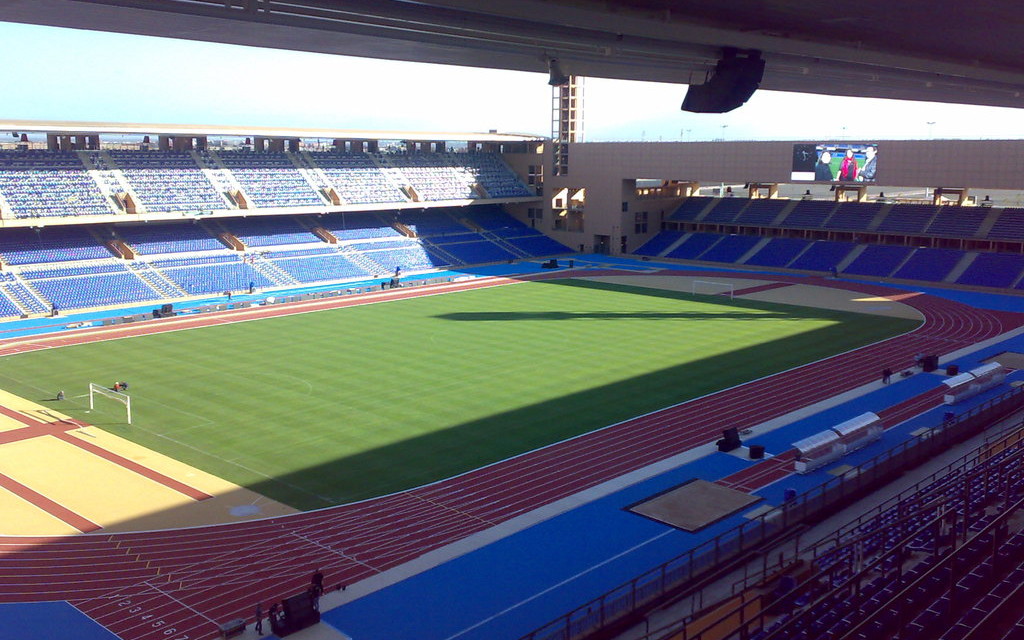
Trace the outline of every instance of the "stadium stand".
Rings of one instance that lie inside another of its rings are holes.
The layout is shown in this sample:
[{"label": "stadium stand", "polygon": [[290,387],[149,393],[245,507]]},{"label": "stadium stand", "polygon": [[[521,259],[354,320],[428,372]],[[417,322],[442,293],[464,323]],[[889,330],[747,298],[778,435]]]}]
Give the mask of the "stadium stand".
[{"label": "stadium stand", "polygon": [[886,277],[890,276],[894,270],[904,262],[913,250],[909,247],[873,245],[869,245],[848,265],[843,269],[844,273],[859,275]]},{"label": "stadium stand", "polygon": [[128,300],[135,302],[161,299],[160,295],[137,276],[131,273],[123,272],[52,278],[29,279],[29,283],[47,300],[56,305],[61,309],[73,309],[120,304]]},{"label": "stadium stand", "polygon": [[49,227],[38,229],[16,228],[6,229],[0,237],[0,255],[7,264],[14,265],[108,258],[112,255],[90,232],[86,227],[73,226],[71,227]]},{"label": "stadium stand", "polygon": [[349,240],[384,237],[398,237],[403,235],[391,226],[388,222],[382,219],[383,214],[379,215],[372,213],[345,213],[326,215],[318,218],[316,223],[329,231],[339,240]]},{"label": "stadium stand", "polygon": [[409,201],[399,188],[390,182],[387,176],[369,154],[361,153],[347,153],[317,152],[308,154],[315,166],[321,169],[323,173],[329,180],[341,199],[347,204],[375,204],[404,203]]},{"label": "stadium stand", "polygon": [[108,151],[109,155],[123,172],[148,212],[189,211],[209,211],[227,208],[227,203],[220,195],[189,153],[161,151]]},{"label": "stadium stand", "polygon": [[736,262],[756,245],[762,238],[754,236],[730,235],[724,237],[717,243],[702,254],[700,259],[706,261],[732,263]]},{"label": "stadium stand", "polygon": [[977,210],[965,207],[944,206],[940,208],[938,213],[926,230],[926,234],[953,237],[971,237],[976,235],[982,224],[989,215],[989,211],[985,209]]},{"label": "stadium stand", "polygon": [[783,221],[781,226],[793,228],[803,228],[814,229],[824,227],[836,206],[836,202],[809,200],[800,200],[789,213]]},{"label": "stadium stand", "polygon": [[691,196],[684,201],[669,217],[668,219],[672,221],[695,221],[704,210],[709,205],[716,200],[715,198],[696,196]]},{"label": "stadium stand", "polygon": [[1001,239],[1024,240],[1024,209],[1020,208],[1004,208],[993,226],[988,232],[987,237],[993,239]]},{"label": "stadium stand", "polygon": [[838,266],[855,247],[854,243],[826,241],[816,241],[803,253],[792,262],[789,267],[795,269],[818,271],[828,271]]},{"label": "stadium stand", "polygon": [[123,226],[116,226],[116,234],[140,254],[151,255],[157,254],[194,252],[224,249],[225,247],[219,240],[209,234],[203,226],[196,224],[186,225],[174,223],[170,224],[154,224]]},{"label": "stadium stand", "polygon": [[471,231],[450,214],[450,208],[437,209],[418,211],[402,210],[397,217],[397,221],[404,225],[418,235],[423,237],[466,233]]},{"label": "stadium stand", "polygon": [[244,151],[218,151],[216,156],[231,172],[256,207],[322,206],[327,204],[326,200],[320,197],[289,157],[283,153],[260,153]]},{"label": "stadium stand", "polygon": [[693,233],[674,249],[669,252],[665,257],[680,259],[698,259],[704,252],[723,239],[722,235],[709,233]]},{"label": "stadium stand", "polygon": [[914,253],[892,276],[896,278],[937,282],[944,280],[966,253],[962,251],[943,249],[919,248]]},{"label": "stadium stand", "polygon": [[794,238],[774,238],[743,264],[771,267],[786,267],[811,244],[808,240]]},{"label": "stadium stand", "polygon": [[878,203],[866,203],[868,204],[842,202],[834,211],[825,223],[823,228],[842,230],[867,230],[869,225],[885,205]]},{"label": "stadium stand", "polygon": [[992,287],[1009,287],[1016,283],[1024,269],[1024,256],[1020,255],[991,253],[982,253],[978,255],[956,281],[961,284]]},{"label": "stadium stand", "polygon": [[274,254],[270,259],[273,264],[287,273],[299,282],[304,283],[366,277],[372,275],[364,269],[333,249],[327,248],[312,254],[303,251],[304,255],[293,255],[300,252],[285,252],[281,254]]},{"label": "stadium stand", "polygon": [[743,209],[735,220],[736,224],[761,227],[770,226],[786,207],[790,205],[790,201],[786,200],[770,199],[758,199],[750,201],[749,205]]},{"label": "stadium stand", "polygon": [[[486,197],[528,197],[534,195],[496,155],[487,153],[408,153],[404,154],[385,154],[378,156],[382,165],[397,169],[402,177],[412,186],[422,199],[430,201],[465,199],[476,199]],[[473,189],[476,184],[483,188],[483,194]]]},{"label": "stadium stand", "polygon": [[220,222],[227,230],[244,243],[246,247],[265,247],[281,245],[321,242],[319,238],[298,222],[296,218],[289,216],[281,217],[220,219]]},{"label": "stadium stand", "polygon": [[96,181],[91,178],[78,155],[72,152],[33,151],[0,151],[0,192],[16,218],[111,214],[115,211],[108,205]]},{"label": "stadium stand", "polygon": [[652,256],[658,256],[680,238],[687,234],[682,231],[672,231],[671,230],[661,232],[654,236],[643,245],[632,252],[637,255]]},{"label": "stadium stand", "polygon": [[876,230],[880,232],[923,233],[937,213],[938,207],[931,205],[893,205]]},{"label": "stadium stand", "polygon": [[744,198],[734,198],[721,198],[703,219],[703,222],[716,223],[732,223],[736,218],[740,212],[751,201]]}]

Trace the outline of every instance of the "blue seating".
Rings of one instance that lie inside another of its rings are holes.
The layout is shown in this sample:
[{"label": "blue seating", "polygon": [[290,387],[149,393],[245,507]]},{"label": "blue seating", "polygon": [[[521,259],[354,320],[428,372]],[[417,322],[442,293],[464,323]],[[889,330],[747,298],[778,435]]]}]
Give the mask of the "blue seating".
[{"label": "blue seating", "polygon": [[721,240],[724,237],[718,234],[704,233],[694,233],[664,257],[679,259],[697,259],[706,251]]},{"label": "blue seating", "polygon": [[466,233],[470,230],[450,215],[448,209],[433,209],[424,211],[410,211],[406,210],[399,212],[397,220],[413,231],[419,236],[426,237],[454,234]]},{"label": "blue seating", "polygon": [[[283,153],[236,151],[218,151],[217,156],[232,173],[244,191],[250,198],[254,206],[263,207],[323,206],[327,204],[326,199],[316,192],[287,155]],[[217,165],[211,160],[210,165]]]},{"label": "blue seating", "polygon": [[808,249],[789,265],[790,268],[817,271],[828,271],[839,265],[856,245],[848,242],[817,241],[812,243]]},{"label": "blue seating", "polygon": [[894,273],[892,277],[899,278],[938,282],[946,278],[952,270],[965,255],[964,251],[943,249],[922,248],[916,250],[912,256]]},{"label": "blue seating", "polygon": [[734,263],[757,244],[762,238],[753,236],[729,235],[724,238],[701,255],[700,260],[717,262]]},{"label": "blue seating", "polygon": [[73,152],[31,151],[0,151],[0,192],[6,200],[16,218],[111,214],[115,211],[108,205],[98,185],[89,175],[80,158]]},{"label": "blue seating", "polygon": [[938,207],[931,205],[893,205],[876,230],[880,232],[923,233],[932,220],[936,215]]},{"label": "blue seating", "polygon": [[368,153],[355,153],[320,152],[310,154],[315,166],[321,169],[344,202],[348,204],[383,204],[409,202],[398,187],[390,182],[386,175]]},{"label": "blue seating", "polygon": [[[449,262],[435,256],[430,255],[419,243],[415,242],[410,245],[403,246],[396,248],[369,250],[361,253],[368,258],[380,265],[384,273],[393,272],[398,266],[407,271],[420,270],[449,266]],[[355,245],[359,248],[363,245]]]},{"label": "blue seating", "polygon": [[227,204],[197,164],[191,154],[184,152],[156,151],[108,151],[110,156],[122,171],[143,205],[148,212],[193,211],[210,211],[228,208]]},{"label": "blue seating", "polygon": [[62,309],[78,309],[99,306],[114,305],[160,299],[160,295],[134,274],[124,272],[32,280],[32,285],[48,300]]},{"label": "blue seating", "polygon": [[487,197],[495,198],[535,196],[504,163],[500,157],[491,153],[437,153],[418,152],[412,153],[384,154],[380,156],[381,163],[397,170],[405,181],[414,188],[421,198],[427,201],[474,199],[486,197],[473,189],[473,185],[478,184],[483,188]]},{"label": "blue seating", "polygon": [[690,196],[667,218],[672,221],[694,221],[707,206],[714,200],[714,198],[695,196]]},{"label": "blue seating", "polygon": [[403,235],[378,215],[371,213],[345,213],[324,216],[318,219],[317,223],[329,231],[340,240],[350,240],[367,238],[399,236]]},{"label": "blue seating", "polygon": [[980,209],[972,207],[943,206],[926,230],[926,234],[953,237],[970,237],[976,235],[981,225],[990,213],[988,209]]},{"label": "blue seating", "polygon": [[728,198],[720,198],[715,205],[709,212],[702,221],[704,222],[723,223],[730,223],[734,221],[739,213],[751,200],[743,198]]},{"label": "blue seating", "polygon": [[987,235],[988,238],[997,239],[1003,239],[1024,240],[1024,208],[1006,208],[1001,211],[999,216]]},{"label": "blue seating", "polygon": [[810,242],[806,240],[794,238],[774,238],[743,264],[771,267],[785,267],[807,248]]},{"label": "blue seating", "polygon": [[370,273],[341,254],[336,252],[331,252],[320,255],[311,255],[295,257],[276,254],[271,257],[271,262],[300,282],[307,283],[322,281],[369,277]]},{"label": "blue seating", "polygon": [[111,257],[111,253],[84,227],[47,227],[36,230],[24,228],[13,228],[0,231],[0,253],[8,264],[15,265],[106,258]]},{"label": "blue seating", "polygon": [[248,247],[264,247],[268,246],[319,242],[323,242],[309,230],[300,225],[295,219],[289,216],[276,216],[260,218],[237,218],[222,220],[223,224]]},{"label": "blue seating", "polygon": [[573,250],[557,241],[538,232],[534,235],[507,239],[506,241],[514,246],[518,249],[534,257],[540,257],[559,254],[572,253]]},{"label": "blue seating", "polygon": [[829,229],[844,230],[866,230],[883,206],[881,203],[860,203],[842,202],[835,210],[822,227]]},{"label": "blue seating", "polygon": [[160,269],[161,273],[191,295],[199,295],[219,293],[230,290],[246,290],[251,282],[257,287],[263,288],[277,286],[275,282],[249,264],[244,262],[236,255],[233,260],[215,262],[190,266],[166,267]]},{"label": "blue seating", "polygon": [[634,254],[638,255],[657,256],[674,243],[686,233],[682,231],[673,231],[669,230],[660,232],[647,241],[645,244],[633,251]]},{"label": "blue seating", "polygon": [[21,312],[17,306],[9,299],[4,295],[2,289],[0,289],[0,317],[16,317],[21,315]]},{"label": "blue seating", "polygon": [[782,226],[792,228],[798,228],[815,229],[823,227],[837,205],[834,201],[802,200],[796,204],[783,221]]},{"label": "blue seating", "polygon": [[[504,261],[517,258],[505,249],[486,239],[480,239],[479,234],[472,234],[478,239],[456,242],[447,242],[441,245],[445,251],[454,256],[465,264],[473,264]],[[429,241],[424,245],[428,251],[435,242]]]},{"label": "blue seating", "polygon": [[748,206],[743,209],[735,220],[736,224],[762,227],[771,225],[773,221],[777,218],[784,208],[790,204],[789,200],[767,199],[756,199],[749,202]]},{"label": "blue seating", "polygon": [[914,250],[909,247],[874,245],[870,245],[849,265],[844,269],[844,273],[873,276],[888,277],[907,257]]},{"label": "blue seating", "polygon": [[202,225],[173,223],[169,224],[152,224],[121,226],[115,228],[118,236],[139,253],[145,255],[206,251],[211,250],[224,249],[225,247],[218,239],[210,235]]},{"label": "blue seating", "polygon": [[961,284],[994,287],[1008,287],[1013,285],[1024,270],[1024,256],[1017,254],[998,254],[982,253],[977,255],[970,265],[956,281]]}]

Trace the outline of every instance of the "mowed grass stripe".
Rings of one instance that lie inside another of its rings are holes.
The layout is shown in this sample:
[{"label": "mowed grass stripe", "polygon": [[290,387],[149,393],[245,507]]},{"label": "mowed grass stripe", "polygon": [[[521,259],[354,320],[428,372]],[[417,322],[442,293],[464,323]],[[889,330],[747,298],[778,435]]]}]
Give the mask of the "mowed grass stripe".
[{"label": "mowed grass stripe", "polygon": [[910,330],[917,322],[879,317],[583,281],[561,281],[522,284],[98,343],[4,357],[0,381],[3,387],[32,399],[49,398],[60,388],[71,396],[84,392],[89,382],[130,381],[136,425],[123,425],[123,408],[109,401],[86,415],[84,399],[68,412],[108,430],[298,508],[310,508],[383,494],[446,477],[587,431]]}]

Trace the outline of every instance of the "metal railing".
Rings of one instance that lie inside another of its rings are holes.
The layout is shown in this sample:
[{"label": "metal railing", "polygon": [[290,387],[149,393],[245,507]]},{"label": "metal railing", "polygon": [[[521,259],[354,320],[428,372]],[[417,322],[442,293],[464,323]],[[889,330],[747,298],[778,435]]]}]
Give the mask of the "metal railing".
[{"label": "metal railing", "polygon": [[910,469],[918,466],[948,447],[971,437],[1000,419],[1024,407],[1024,387],[1017,387],[886,451],[786,503],[732,529],[646,572],[523,636],[520,640],[581,640],[670,596],[678,596],[699,578],[707,576],[727,563],[753,551],[792,528],[848,503],[852,498],[878,486]]}]

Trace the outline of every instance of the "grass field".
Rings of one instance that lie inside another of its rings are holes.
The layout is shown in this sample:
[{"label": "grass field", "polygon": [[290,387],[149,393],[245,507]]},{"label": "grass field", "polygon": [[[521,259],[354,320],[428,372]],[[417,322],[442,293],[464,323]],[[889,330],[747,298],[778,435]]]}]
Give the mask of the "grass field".
[{"label": "grass field", "polygon": [[[58,388],[69,393],[60,410],[303,510],[383,494],[441,478],[697,396],[908,331],[918,323],[898,319],[580,281],[528,283],[41,351],[3,358],[0,386],[31,399],[52,398]],[[129,380],[136,425],[124,425],[124,407],[106,399],[90,414],[84,394],[90,381],[110,385],[116,380]]]}]

